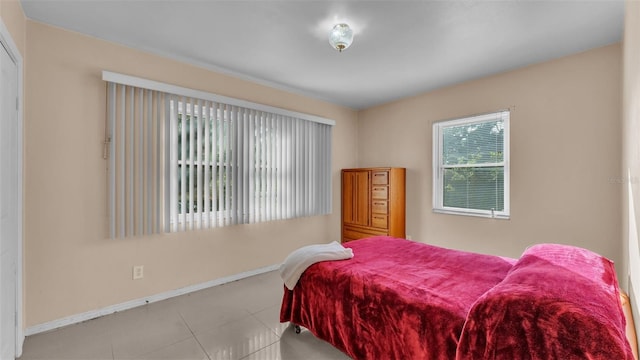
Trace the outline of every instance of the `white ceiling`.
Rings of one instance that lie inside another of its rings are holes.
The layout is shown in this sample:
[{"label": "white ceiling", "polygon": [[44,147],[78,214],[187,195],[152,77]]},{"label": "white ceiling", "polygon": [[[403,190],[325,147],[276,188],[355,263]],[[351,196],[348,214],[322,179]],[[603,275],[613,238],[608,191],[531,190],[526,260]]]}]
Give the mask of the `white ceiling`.
[{"label": "white ceiling", "polygon": [[[26,16],[31,19],[258,82],[353,108],[360,109],[408,96],[620,41],[623,36],[624,0],[591,0],[543,1],[523,0],[483,1],[464,0],[446,1],[319,1],[306,0],[288,1],[97,0],[21,0]],[[328,32],[335,23],[345,21],[354,28],[355,35],[353,45],[341,54],[328,45]]]}]

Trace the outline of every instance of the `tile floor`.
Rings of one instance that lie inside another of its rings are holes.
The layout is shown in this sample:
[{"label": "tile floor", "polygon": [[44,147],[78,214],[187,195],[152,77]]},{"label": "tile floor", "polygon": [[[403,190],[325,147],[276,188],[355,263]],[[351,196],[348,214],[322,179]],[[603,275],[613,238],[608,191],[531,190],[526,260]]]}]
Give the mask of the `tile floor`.
[{"label": "tile floor", "polygon": [[345,354],[305,330],[300,334],[296,334],[291,326],[279,323],[279,314],[283,285],[278,273],[274,271],[204,290],[125,311],[48,332],[27,337],[20,360],[51,359],[59,360],[70,359],[86,360],[101,359],[126,359],[225,360],[244,359],[248,360],[349,359]]}]

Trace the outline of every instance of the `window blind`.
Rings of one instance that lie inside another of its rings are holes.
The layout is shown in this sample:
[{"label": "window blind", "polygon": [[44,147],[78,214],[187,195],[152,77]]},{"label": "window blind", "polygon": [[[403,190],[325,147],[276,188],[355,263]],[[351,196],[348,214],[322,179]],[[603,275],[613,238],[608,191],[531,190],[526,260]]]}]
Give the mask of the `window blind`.
[{"label": "window blind", "polygon": [[509,137],[508,128],[510,111],[501,111],[495,113],[480,115],[434,123],[433,128],[434,174],[433,187],[434,211],[440,212],[504,218],[509,218]]},{"label": "window blind", "polygon": [[167,204],[167,178],[164,173],[166,166],[165,139],[167,130],[166,111],[164,107],[165,93],[109,82],[107,104],[109,142],[108,157],[110,232],[110,237],[121,237],[156,233],[166,231],[168,220],[163,214]]},{"label": "window blind", "polygon": [[444,127],[442,136],[443,142],[443,163],[444,179],[443,206],[448,207],[500,211],[504,210],[504,132],[503,119],[498,120],[478,122]]},{"label": "window blind", "polygon": [[138,81],[127,76],[124,82],[145,84],[145,88],[108,81],[112,77],[107,73],[108,89],[109,173],[110,230],[112,238],[163,232],[191,230],[326,214],[331,213],[331,169],[332,121],[317,121],[313,115],[308,119],[286,110],[275,112],[273,108],[231,99],[218,96],[148,81]]}]

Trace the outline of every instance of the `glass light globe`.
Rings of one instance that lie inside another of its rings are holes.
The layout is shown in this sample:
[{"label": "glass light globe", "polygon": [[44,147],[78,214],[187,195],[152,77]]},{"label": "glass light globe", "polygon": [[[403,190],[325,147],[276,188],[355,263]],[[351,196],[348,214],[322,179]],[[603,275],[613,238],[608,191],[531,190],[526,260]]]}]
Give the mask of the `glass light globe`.
[{"label": "glass light globe", "polygon": [[343,23],[335,25],[329,34],[329,42],[333,48],[341,52],[346,49],[350,46],[353,40],[353,32],[351,28],[346,24]]}]

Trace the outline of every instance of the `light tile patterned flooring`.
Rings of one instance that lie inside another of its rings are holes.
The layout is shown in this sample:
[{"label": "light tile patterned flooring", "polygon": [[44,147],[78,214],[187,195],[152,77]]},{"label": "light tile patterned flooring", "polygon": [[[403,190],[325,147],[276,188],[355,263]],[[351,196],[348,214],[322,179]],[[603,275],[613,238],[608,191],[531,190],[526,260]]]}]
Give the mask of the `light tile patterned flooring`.
[{"label": "light tile patterned flooring", "polygon": [[278,273],[274,271],[219,286],[110,315],[26,338],[21,360],[50,359],[60,360],[73,359],[83,360],[110,359],[232,360],[237,359],[257,360],[350,359],[344,354],[305,330],[300,334],[295,334],[292,327],[279,323],[279,314],[283,285]]}]

